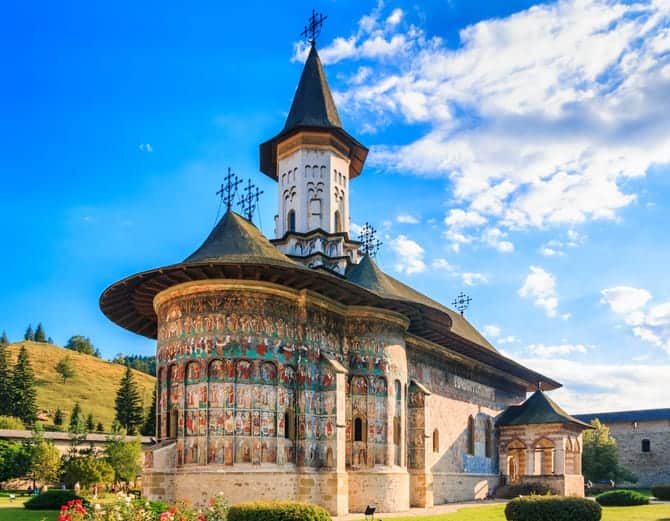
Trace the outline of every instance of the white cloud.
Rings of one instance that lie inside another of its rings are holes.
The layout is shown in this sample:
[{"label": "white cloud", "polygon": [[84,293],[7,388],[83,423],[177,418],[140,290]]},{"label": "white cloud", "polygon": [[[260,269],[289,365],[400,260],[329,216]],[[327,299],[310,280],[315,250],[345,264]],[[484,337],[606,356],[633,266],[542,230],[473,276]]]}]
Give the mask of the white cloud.
[{"label": "white cloud", "polygon": [[[358,32],[347,40],[337,39],[322,51],[334,53],[330,59],[370,59],[374,72],[365,81],[335,94],[341,108],[362,122],[376,121],[376,126],[420,122],[428,129],[412,142],[392,142],[372,148],[369,163],[391,171],[447,176],[452,181],[454,197],[464,213],[474,212],[503,232],[529,227],[570,226],[596,219],[611,219],[638,197],[628,179],[643,176],[652,165],[670,163],[670,95],[670,54],[667,50],[670,3],[658,0],[644,3],[592,0],[560,0],[554,3],[539,5],[504,18],[485,20],[461,30],[459,48],[450,48],[441,38],[428,38],[418,26],[385,23],[380,7],[359,23]],[[493,247],[509,252],[512,243],[508,240]],[[342,40],[349,43],[346,52],[336,50],[344,46]],[[467,241],[454,241],[456,249]]]},{"label": "white cloud", "polygon": [[468,286],[473,286],[479,284],[483,284],[488,282],[488,278],[484,274],[476,272],[461,272],[461,278],[464,284]]},{"label": "white cloud", "polygon": [[420,273],[425,270],[426,265],[423,259],[424,253],[424,249],[416,242],[401,234],[390,241],[390,246],[395,255],[394,269],[399,273],[411,274]]},{"label": "white cloud", "polygon": [[496,249],[502,253],[510,253],[514,251],[514,245],[509,241],[502,239],[508,234],[497,228],[487,228],[482,235],[482,241],[486,244]]},{"label": "white cloud", "polygon": [[478,227],[486,223],[488,221],[476,211],[465,211],[461,209],[451,209],[445,219],[445,224],[452,229],[463,229],[473,227]]},{"label": "white cloud", "polygon": [[539,344],[531,344],[528,348],[529,354],[542,358],[551,358],[557,356],[564,356],[576,353],[582,354],[587,353],[589,348],[583,344],[568,344],[546,345],[541,343]]},{"label": "white cloud", "polygon": [[153,151],[153,146],[149,143],[145,143],[147,144],[142,144],[138,145],[139,150],[143,152],[152,153]]},{"label": "white cloud", "polygon": [[670,373],[670,363],[642,364],[602,363],[590,362],[586,368],[584,362],[558,358],[516,357],[517,361],[562,383],[565,387],[551,392],[550,396],[571,414],[640,409],[643,403],[645,408],[668,407],[667,397],[658,390],[667,387],[667,380]]},{"label": "white cloud", "polygon": [[401,214],[396,217],[397,222],[404,224],[419,224],[421,220],[417,217],[413,215],[409,214]]},{"label": "white cloud", "polygon": [[[531,298],[536,306],[544,310],[545,314],[549,317],[557,317],[558,299],[556,291],[556,281],[554,276],[540,267],[534,266],[530,266],[528,274],[522,286],[518,291],[519,296],[523,298]],[[568,318],[568,316],[563,315],[563,318]]]},{"label": "white cloud", "polygon": [[643,341],[662,348],[670,355],[670,301],[649,306],[652,296],[651,292],[645,289],[626,286],[611,287],[601,291],[601,303],[608,305],[613,313],[620,317],[626,325],[631,327],[632,334]]},{"label": "white cloud", "polygon": [[403,12],[401,8],[397,8],[392,11],[392,12],[390,16],[389,15],[385,22],[389,25],[394,26],[398,24],[401,20],[403,16]]},{"label": "white cloud", "polygon": [[498,338],[501,334],[502,331],[500,327],[496,325],[491,324],[489,325],[485,325],[483,328],[484,335],[491,338]]},{"label": "white cloud", "polygon": [[497,339],[497,343],[501,345],[510,344],[516,343],[519,340],[514,336],[510,335],[506,335],[508,336],[501,337]]},{"label": "white cloud", "polygon": [[554,256],[560,256],[565,254],[562,251],[556,250],[552,248],[546,246],[541,248],[539,252],[541,255],[549,257]]},{"label": "white cloud", "polygon": [[462,283],[468,286],[472,286],[480,284],[484,284],[488,282],[488,277],[484,274],[476,272],[462,272],[457,266],[450,264],[445,258],[436,258],[431,263],[431,267],[434,269],[446,272],[449,276],[459,278],[461,279]]}]

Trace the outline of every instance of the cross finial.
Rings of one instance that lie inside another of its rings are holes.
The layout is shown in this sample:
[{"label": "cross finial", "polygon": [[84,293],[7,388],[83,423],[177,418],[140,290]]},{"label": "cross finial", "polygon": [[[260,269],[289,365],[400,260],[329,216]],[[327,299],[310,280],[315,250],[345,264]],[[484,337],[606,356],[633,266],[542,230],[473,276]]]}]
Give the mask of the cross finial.
[{"label": "cross finial", "polygon": [[383,243],[378,240],[376,236],[376,229],[366,222],[363,226],[359,234],[358,240],[363,243],[361,248],[365,254],[371,257],[375,257]]},{"label": "cross finial", "polygon": [[254,212],[258,204],[260,197],[264,192],[256,186],[252,184],[251,179],[248,179],[248,183],[243,189],[243,194],[237,204],[241,207],[242,214],[246,217],[248,221],[252,221]]},{"label": "cross finial", "polygon": [[303,31],[301,35],[310,45],[314,46],[318,37],[319,37],[323,23],[327,18],[327,16],[325,16],[321,13],[317,13],[313,8],[312,13],[308,21],[308,25],[305,26]]},{"label": "cross finial", "polygon": [[216,195],[220,196],[221,203],[226,205],[226,211],[229,212],[237,194],[239,185],[242,184],[242,180],[234,173],[230,167],[228,167],[228,172],[224,178],[224,183],[221,184],[220,190],[216,192]]},{"label": "cross finial", "polygon": [[472,299],[467,295],[461,291],[457,296],[451,304],[459,311],[462,316],[464,315],[464,311],[467,310]]}]

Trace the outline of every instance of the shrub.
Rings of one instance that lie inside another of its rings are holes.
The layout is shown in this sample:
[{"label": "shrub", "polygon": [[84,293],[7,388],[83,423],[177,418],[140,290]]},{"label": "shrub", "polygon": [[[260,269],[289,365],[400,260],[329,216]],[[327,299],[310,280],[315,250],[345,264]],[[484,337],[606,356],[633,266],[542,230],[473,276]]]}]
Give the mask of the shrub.
[{"label": "shrub", "polygon": [[631,490],[612,490],[600,494],[595,498],[598,503],[603,506],[629,506],[644,505],[649,503],[648,497],[638,492]]},{"label": "shrub", "polygon": [[25,424],[20,418],[12,416],[0,416],[0,429],[25,430]]},{"label": "shrub", "polygon": [[330,516],[326,510],[319,506],[302,503],[287,501],[261,501],[257,502],[243,503],[230,507],[228,514],[228,521],[293,521],[297,520],[304,521],[331,521]]},{"label": "shrub", "polygon": [[658,499],[663,500],[670,500],[670,484],[665,485],[657,485],[652,487],[651,491],[653,496]]},{"label": "shrub", "polygon": [[551,494],[553,492],[551,488],[541,483],[522,483],[524,484],[509,485],[497,488],[496,491],[496,498],[503,499],[512,499],[521,496],[539,495],[544,496]]},{"label": "shrub", "polygon": [[598,503],[584,498],[580,498],[556,496],[530,496],[511,500],[505,507],[505,516],[508,521],[536,521],[540,520],[563,521],[600,521],[602,514],[602,508]]},{"label": "shrub", "polygon": [[144,509],[150,512],[157,518],[164,512],[168,510],[169,506],[167,503],[160,501],[149,501],[139,498],[137,498],[132,500],[133,505],[137,507],[144,507]]},{"label": "shrub", "polygon": [[69,501],[82,500],[82,498],[77,495],[71,490],[55,490],[49,490],[31,498],[24,505],[25,508],[31,510],[58,510]]}]

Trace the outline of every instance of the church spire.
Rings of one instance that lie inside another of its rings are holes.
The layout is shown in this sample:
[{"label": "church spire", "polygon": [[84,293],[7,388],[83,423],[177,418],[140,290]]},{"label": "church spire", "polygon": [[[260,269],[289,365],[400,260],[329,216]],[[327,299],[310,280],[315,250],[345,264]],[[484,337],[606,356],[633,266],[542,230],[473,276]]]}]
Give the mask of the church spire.
[{"label": "church spire", "polygon": [[323,128],[342,127],[341,123],[315,44],[312,44],[284,127],[283,132],[288,132],[299,127],[312,127]]}]

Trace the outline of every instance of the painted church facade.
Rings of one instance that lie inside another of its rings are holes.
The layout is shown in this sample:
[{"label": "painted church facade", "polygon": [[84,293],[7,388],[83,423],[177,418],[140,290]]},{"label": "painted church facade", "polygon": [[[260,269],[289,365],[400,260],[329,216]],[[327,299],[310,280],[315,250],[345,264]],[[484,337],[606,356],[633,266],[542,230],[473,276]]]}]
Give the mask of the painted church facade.
[{"label": "painted church facade", "polygon": [[[566,447],[580,446],[582,427],[566,415],[552,416],[553,402],[539,405],[543,413],[522,424],[517,413],[511,425],[498,425],[502,413],[525,401],[528,390],[557,388],[561,384],[503,356],[460,314],[432,300],[383,272],[358,241],[349,238],[349,183],[361,173],[368,150],[343,129],[316,50],[312,44],[284,130],[260,147],[261,171],[278,182],[278,210],[273,241],[268,240],[249,220],[229,210],[197,251],[182,262],[133,275],[107,288],[100,300],[102,311],[118,325],[157,341],[157,444],[146,452],[143,486],[146,497],[170,501],[183,497],[200,504],[219,491],[235,502],[260,499],[293,499],[321,504],[334,514],[363,511],[368,503],[385,512],[488,497],[505,476],[510,481],[551,476],[559,492],[579,493],[581,473],[576,466],[565,467]],[[538,417],[553,444],[537,466],[525,463],[520,474],[518,455],[523,445],[525,462],[532,461],[536,440],[519,440],[537,428]]]}]

